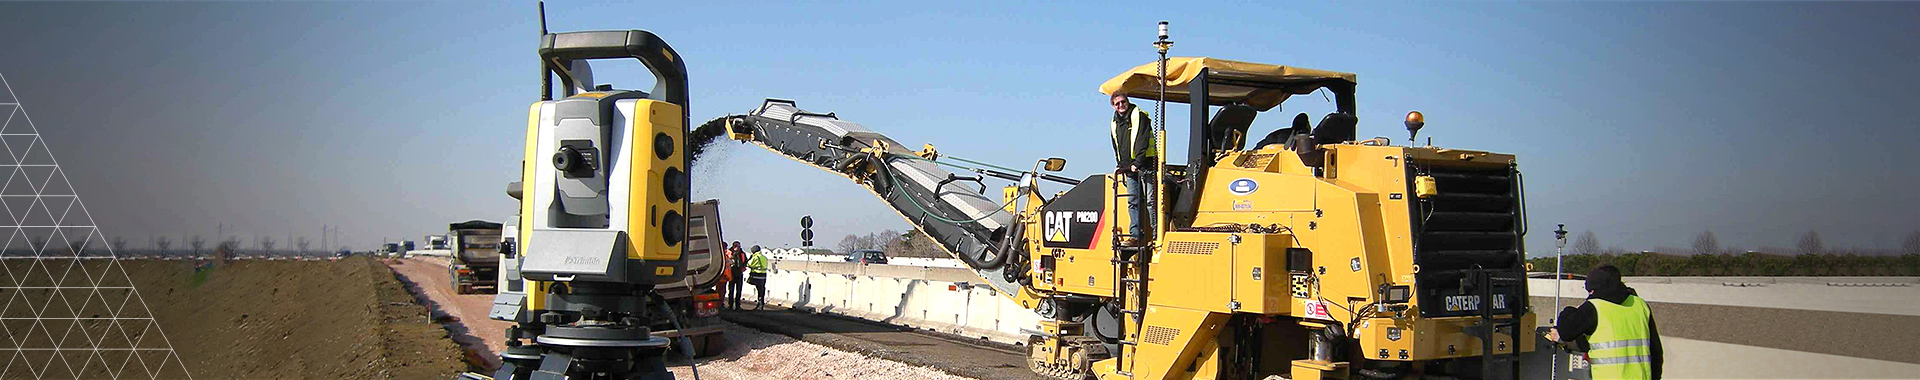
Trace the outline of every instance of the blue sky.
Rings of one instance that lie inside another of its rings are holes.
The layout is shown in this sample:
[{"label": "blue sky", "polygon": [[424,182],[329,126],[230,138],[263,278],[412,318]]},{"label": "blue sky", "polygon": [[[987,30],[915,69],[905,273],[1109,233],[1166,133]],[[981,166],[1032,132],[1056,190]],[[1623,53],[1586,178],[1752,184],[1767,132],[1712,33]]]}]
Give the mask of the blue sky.
[{"label": "blue sky", "polygon": [[[690,65],[694,122],[754,108],[765,97],[795,98],[804,109],[833,112],[911,144],[934,143],[948,154],[1018,166],[1049,155],[1068,158],[1068,173],[1090,173],[1106,167],[1105,100],[1094,89],[1108,77],[1152,59],[1153,23],[1171,21],[1176,56],[1210,56],[1358,73],[1361,135],[1405,138],[1398,118],[1408,110],[1422,110],[1437,145],[1517,153],[1527,177],[1533,252],[1549,249],[1552,222],[1598,233],[1603,243],[1634,249],[1687,245],[1695,234],[1710,229],[1729,247],[1791,246],[1800,233],[1817,229],[1831,246],[1891,248],[1920,226],[1915,188],[1920,169],[1901,153],[1920,138],[1910,111],[1920,100],[1919,5],[1894,3],[1489,3],[1191,4],[1083,2],[944,4],[830,4],[698,2],[614,3],[548,3],[552,30],[649,29],[670,41]],[[105,229],[139,243],[148,235],[211,234],[217,222],[240,226],[240,234],[317,236],[321,224],[341,225],[353,246],[430,234],[451,221],[507,218],[514,203],[501,191],[516,175],[526,106],[538,93],[537,24],[532,3],[0,3],[0,68]],[[814,214],[823,245],[843,235],[906,226],[883,205],[846,180],[736,145],[697,173],[697,195],[723,199],[728,238],[769,245],[793,244],[799,215]],[[1299,97],[1255,122],[1257,134],[1281,126],[1293,112],[1326,113],[1330,107],[1316,97]],[[603,69],[599,79],[618,83],[637,74],[632,66]],[[1184,107],[1174,107],[1169,125],[1184,125]]]}]

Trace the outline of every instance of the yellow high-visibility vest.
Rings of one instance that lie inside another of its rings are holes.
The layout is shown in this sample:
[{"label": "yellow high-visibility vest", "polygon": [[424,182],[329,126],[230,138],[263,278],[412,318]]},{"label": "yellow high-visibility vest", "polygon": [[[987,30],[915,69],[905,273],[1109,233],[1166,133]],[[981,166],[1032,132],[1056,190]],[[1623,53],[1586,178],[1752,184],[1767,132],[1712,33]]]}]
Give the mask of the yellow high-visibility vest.
[{"label": "yellow high-visibility vest", "polygon": [[[1134,106],[1130,111],[1128,116],[1130,128],[1123,131],[1121,123],[1116,120],[1110,122],[1110,135],[1120,165],[1126,165],[1141,157],[1157,157],[1157,145],[1154,140],[1152,121],[1146,111]],[[1145,149],[1137,149],[1143,141]]]},{"label": "yellow high-visibility vest", "polygon": [[1652,375],[1652,358],[1651,333],[1648,327],[1652,315],[1647,305],[1640,297],[1630,295],[1622,303],[1618,304],[1599,299],[1589,299],[1596,309],[1598,322],[1595,331],[1587,339],[1590,344],[1589,355],[1592,379],[1650,379]]},{"label": "yellow high-visibility vest", "polygon": [[768,258],[763,254],[759,252],[756,252],[751,255],[748,264],[751,273],[763,274],[768,272]]}]

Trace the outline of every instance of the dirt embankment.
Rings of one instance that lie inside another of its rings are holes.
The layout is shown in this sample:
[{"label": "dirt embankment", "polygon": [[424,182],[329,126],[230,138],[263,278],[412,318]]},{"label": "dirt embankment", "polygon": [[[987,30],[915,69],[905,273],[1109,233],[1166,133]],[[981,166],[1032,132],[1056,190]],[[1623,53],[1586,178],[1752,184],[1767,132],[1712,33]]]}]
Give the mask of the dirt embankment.
[{"label": "dirt embankment", "polygon": [[411,290],[436,318],[450,317],[451,323],[446,325],[450,331],[452,340],[468,348],[468,361],[490,373],[500,365],[498,351],[506,346],[505,331],[512,323],[489,319],[494,294],[457,294],[447,273],[448,259],[434,257],[416,256],[405,259],[386,260],[386,264],[404,284],[412,286]]},{"label": "dirt embankment", "polygon": [[220,266],[196,268],[193,262],[132,260],[121,262],[194,379],[443,379],[467,368],[460,351],[441,326],[429,322],[427,309],[416,304],[386,266],[370,258],[358,257],[337,261],[232,261]]}]

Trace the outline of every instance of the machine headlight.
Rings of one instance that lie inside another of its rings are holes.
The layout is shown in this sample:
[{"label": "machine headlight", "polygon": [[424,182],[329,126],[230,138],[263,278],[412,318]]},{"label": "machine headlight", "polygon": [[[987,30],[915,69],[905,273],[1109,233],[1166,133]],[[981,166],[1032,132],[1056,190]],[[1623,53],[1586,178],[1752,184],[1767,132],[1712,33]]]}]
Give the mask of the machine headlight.
[{"label": "machine headlight", "polygon": [[1383,303],[1396,304],[1407,303],[1411,297],[1411,293],[1410,286],[1404,285],[1383,285],[1381,298]]}]

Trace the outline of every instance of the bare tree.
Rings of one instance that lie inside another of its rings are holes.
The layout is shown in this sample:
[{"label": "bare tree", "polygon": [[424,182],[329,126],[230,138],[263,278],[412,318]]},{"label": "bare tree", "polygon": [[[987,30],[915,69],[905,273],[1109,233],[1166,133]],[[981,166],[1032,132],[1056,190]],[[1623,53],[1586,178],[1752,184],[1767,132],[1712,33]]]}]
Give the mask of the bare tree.
[{"label": "bare tree", "polygon": [[875,249],[883,250],[892,252],[896,250],[898,244],[904,239],[902,234],[896,230],[884,230],[876,235]]},{"label": "bare tree", "polygon": [[299,237],[294,242],[295,246],[302,252],[306,252],[310,245],[310,241],[305,237]]},{"label": "bare tree", "polygon": [[277,242],[272,237],[268,236],[261,236],[259,239],[259,243],[263,251],[272,251],[276,245]]},{"label": "bare tree", "polygon": [[111,240],[111,244],[114,252],[121,252],[125,251],[125,247],[127,243],[125,238],[120,236],[116,236]]},{"label": "bare tree", "polygon": [[1572,253],[1578,255],[1591,255],[1601,253],[1602,248],[1601,244],[1594,233],[1590,230],[1584,232],[1578,237],[1573,245]]},{"label": "bare tree", "polygon": [[855,235],[849,234],[840,241],[837,246],[842,253],[850,253],[861,248],[860,237]]},{"label": "bare tree", "polygon": [[1693,253],[1697,255],[1704,254],[1717,254],[1721,252],[1721,248],[1716,236],[1710,231],[1702,231],[1695,239],[1693,243]]},{"label": "bare tree", "polygon": [[949,256],[942,247],[924,234],[917,231],[910,231],[901,235],[902,240],[896,244],[901,248],[893,256],[900,257],[914,257],[945,258]]},{"label": "bare tree", "polygon": [[1826,248],[1822,239],[1818,233],[1810,230],[1800,238],[1797,247],[1799,254],[1821,254],[1826,253]]},{"label": "bare tree", "polygon": [[212,254],[218,259],[223,260],[231,260],[236,258],[241,240],[236,236],[230,236],[215,247]]},{"label": "bare tree", "polygon": [[173,242],[168,237],[164,236],[159,236],[154,239],[155,248],[162,252],[166,252],[171,246]]},{"label": "bare tree", "polygon": [[1920,255],[1920,231],[1916,231],[1907,235],[1905,239],[1904,238],[1903,249],[1904,253],[1909,254]]},{"label": "bare tree", "polygon": [[207,241],[203,236],[196,235],[189,239],[188,243],[192,250],[194,254],[198,254],[204,248]]}]

